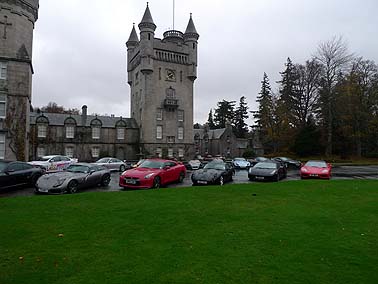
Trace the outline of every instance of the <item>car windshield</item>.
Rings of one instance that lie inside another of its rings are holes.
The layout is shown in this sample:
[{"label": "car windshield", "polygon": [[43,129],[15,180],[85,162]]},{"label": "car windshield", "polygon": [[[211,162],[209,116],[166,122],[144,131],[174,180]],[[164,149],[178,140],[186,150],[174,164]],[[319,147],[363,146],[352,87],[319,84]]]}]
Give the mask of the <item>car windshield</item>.
[{"label": "car windshield", "polygon": [[326,162],[322,161],[309,161],[304,165],[310,167],[326,168],[327,168],[327,166]]},{"label": "car windshield", "polygon": [[99,159],[96,163],[108,163],[110,159],[108,158],[103,158]]},{"label": "car windshield", "polygon": [[65,170],[69,172],[82,173],[89,173],[90,169],[88,166],[80,165],[71,165]]},{"label": "car windshield", "polygon": [[216,162],[211,162],[207,164],[206,164],[204,168],[205,169],[210,169],[221,170],[225,170],[225,165],[224,163]]},{"label": "car windshield", "polygon": [[39,161],[48,161],[53,157],[45,156],[44,157],[40,157],[36,160]]},{"label": "car windshield", "polygon": [[254,168],[269,169],[276,169],[277,166],[276,163],[268,162],[261,162],[257,163],[254,167]]},{"label": "car windshield", "polygon": [[234,161],[244,161],[242,162],[247,161],[243,158],[235,158]]},{"label": "car windshield", "polygon": [[0,163],[0,172],[3,172],[6,168],[8,164],[9,163],[1,162]]},{"label": "car windshield", "polygon": [[277,159],[281,159],[282,161],[286,161],[291,160],[289,158],[285,157],[280,157]]},{"label": "car windshield", "polygon": [[147,168],[158,169],[162,169],[164,165],[164,162],[160,161],[150,160],[146,160],[144,161],[137,167],[142,168]]}]

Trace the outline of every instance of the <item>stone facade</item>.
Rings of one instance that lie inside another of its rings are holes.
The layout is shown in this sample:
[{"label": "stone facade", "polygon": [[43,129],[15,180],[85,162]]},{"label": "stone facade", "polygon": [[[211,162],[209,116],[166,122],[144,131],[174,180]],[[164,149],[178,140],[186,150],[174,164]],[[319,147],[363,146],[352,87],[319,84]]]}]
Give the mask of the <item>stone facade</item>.
[{"label": "stone facade", "polygon": [[142,20],[138,26],[140,30],[140,41],[134,26],[127,42],[127,60],[128,82],[130,86],[131,104],[131,117],[135,119],[140,129],[140,137],[141,151],[144,155],[173,156],[180,158],[188,158],[194,156],[193,125],[193,88],[194,82],[197,77],[197,42],[198,36],[191,16],[185,33],[175,30],[165,31],[163,39],[155,38],[155,33],[156,26],[153,21],[148,4]]},{"label": "stone facade", "polygon": [[39,4],[39,0],[2,0],[0,3],[0,96],[0,159],[15,160],[28,160],[28,150],[30,129],[29,125],[31,96],[32,76],[33,72],[32,61],[32,47],[34,23],[37,21]]},{"label": "stone facade", "polygon": [[79,159],[79,161],[85,161],[92,162],[106,156],[116,157],[122,160],[137,160],[139,151],[139,130],[134,120],[130,118],[126,118],[109,116],[95,116],[87,115],[87,107],[83,106],[81,115],[75,115],[55,113],[31,113],[30,124],[31,122],[30,141],[30,160],[34,160],[41,156],[55,154],[62,154]]},{"label": "stone facade", "polygon": [[249,139],[237,138],[233,133],[231,125],[227,125],[226,128],[216,129],[209,129],[206,124],[205,127],[200,129],[194,129],[194,138],[195,150],[197,155],[205,156],[209,155],[227,157],[225,158],[241,157],[245,151],[249,148]]}]

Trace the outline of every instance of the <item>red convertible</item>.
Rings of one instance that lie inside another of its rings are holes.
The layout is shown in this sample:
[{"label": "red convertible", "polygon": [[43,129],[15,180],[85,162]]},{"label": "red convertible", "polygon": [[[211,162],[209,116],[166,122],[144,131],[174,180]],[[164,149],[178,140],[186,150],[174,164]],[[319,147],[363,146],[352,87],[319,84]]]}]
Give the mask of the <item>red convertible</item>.
[{"label": "red convertible", "polygon": [[122,173],[119,180],[119,186],[125,188],[137,189],[154,188],[158,188],[167,184],[175,182],[181,182],[184,180],[186,173],[186,169],[184,165],[180,163],[171,160],[157,159],[146,159],[136,168],[128,170]]},{"label": "red convertible", "polygon": [[324,161],[319,161],[309,160],[305,165],[301,167],[300,172],[301,179],[308,178],[313,178],[330,179],[331,177],[331,164],[327,163]]}]

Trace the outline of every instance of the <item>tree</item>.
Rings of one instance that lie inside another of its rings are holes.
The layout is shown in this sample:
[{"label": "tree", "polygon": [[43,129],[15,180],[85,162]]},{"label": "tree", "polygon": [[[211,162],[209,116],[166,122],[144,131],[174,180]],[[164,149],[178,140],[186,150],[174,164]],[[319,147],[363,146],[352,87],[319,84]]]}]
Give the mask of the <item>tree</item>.
[{"label": "tree", "polygon": [[216,127],[214,123],[213,115],[212,110],[211,108],[208,115],[207,125],[208,123],[209,129],[215,129]]},{"label": "tree", "polygon": [[340,76],[346,68],[353,57],[348,51],[347,44],[343,41],[342,37],[335,38],[319,44],[316,54],[314,58],[322,67],[323,71],[321,81],[321,112],[323,123],[326,129],[326,155],[328,156],[332,154],[334,121],[334,114],[333,109],[335,105],[335,87],[342,76]]},{"label": "tree", "polygon": [[245,122],[246,119],[248,119],[248,108],[245,96],[242,96],[240,99],[238,108],[235,111],[234,125],[235,133],[236,136],[241,138],[245,138],[247,133],[248,133],[248,126]]},{"label": "tree", "polygon": [[216,126],[216,128],[224,128],[226,127],[226,123],[227,121],[232,122],[234,118],[234,113],[235,101],[231,101],[221,100],[223,101],[217,103],[217,107],[215,110],[214,118],[214,122]]},{"label": "tree", "polygon": [[74,109],[66,109],[62,106],[59,106],[57,103],[53,102],[49,102],[47,106],[44,106],[40,108],[40,111],[47,113],[52,113],[71,114],[78,114],[80,113],[78,109],[72,108]]},{"label": "tree", "polygon": [[255,127],[257,130],[262,143],[266,147],[271,148],[275,152],[277,149],[277,126],[275,114],[276,110],[275,103],[271,90],[269,79],[266,73],[263,74],[263,79],[261,82],[261,89],[258,96],[256,101],[259,105],[258,110],[256,111],[252,111],[256,126]]}]

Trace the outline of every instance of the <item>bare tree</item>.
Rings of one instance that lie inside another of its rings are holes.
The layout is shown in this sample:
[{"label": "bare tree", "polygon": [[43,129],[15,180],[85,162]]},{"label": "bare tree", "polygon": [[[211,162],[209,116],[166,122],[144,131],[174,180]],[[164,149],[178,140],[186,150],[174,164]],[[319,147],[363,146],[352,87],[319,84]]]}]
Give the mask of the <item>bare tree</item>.
[{"label": "bare tree", "polygon": [[323,67],[322,86],[323,107],[322,108],[327,131],[326,138],[327,136],[326,155],[328,156],[332,155],[333,131],[333,120],[334,116],[333,111],[333,104],[335,94],[334,89],[340,78],[340,74],[343,74],[349,66],[349,64],[353,58],[353,55],[349,53],[347,44],[342,37],[335,37],[330,40],[319,44],[316,54],[314,55],[314,59]]}]

